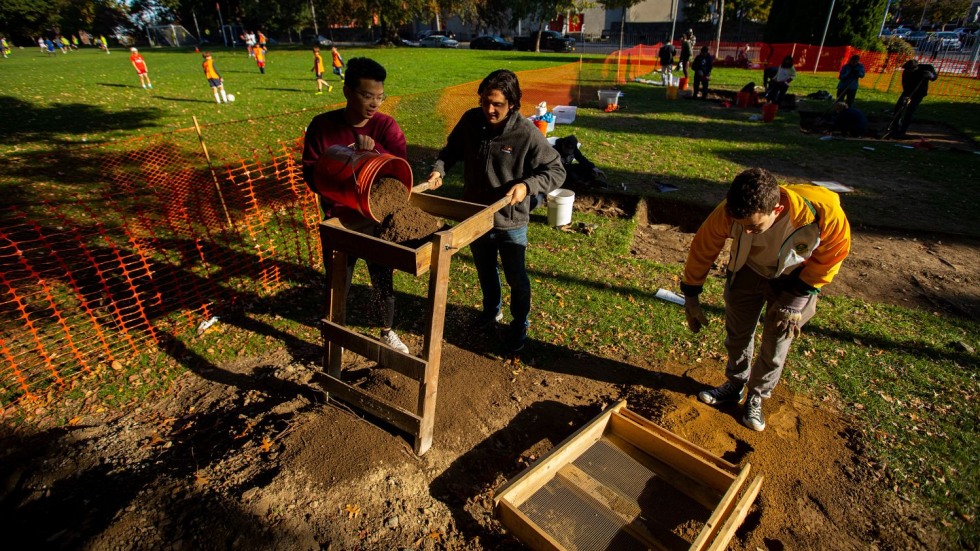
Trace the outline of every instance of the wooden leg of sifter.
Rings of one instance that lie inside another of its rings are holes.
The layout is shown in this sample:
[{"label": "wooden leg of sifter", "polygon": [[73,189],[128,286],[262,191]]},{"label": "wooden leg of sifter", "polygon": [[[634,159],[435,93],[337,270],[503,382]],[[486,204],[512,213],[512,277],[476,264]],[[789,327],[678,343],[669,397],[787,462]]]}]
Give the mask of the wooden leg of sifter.
[{"label": "wooden leg of sifter", "polygon": [[427,332],[424,341],[423,354],[426,364],[418,395],[418,413],[421,418],[420,430],[415,439],[414,450],[418,455],[422,455],[431,447],[433,436],[437,391],[440,366],[449,277],[450,262],[453,251],[453,234],[447,231],[436,233],[433,242],[433,250],[429,281],[429,302],[426,319]]}]

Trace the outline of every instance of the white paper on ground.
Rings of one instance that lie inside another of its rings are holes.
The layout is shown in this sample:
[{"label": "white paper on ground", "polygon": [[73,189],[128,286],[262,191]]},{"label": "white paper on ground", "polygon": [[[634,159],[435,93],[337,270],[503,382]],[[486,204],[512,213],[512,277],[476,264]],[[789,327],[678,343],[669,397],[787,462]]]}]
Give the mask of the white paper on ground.
[{"label": "white paper on ground", "polygon": [[677,295],[677,294],[662,288],[661,288],[656,291],[655,297],[668,302],[684,306],[685,302],[684,297]]},{"label": "white paper on ground", "polygon": [[843,193],[855,191],[851,187],[844,185],[839,182],[835,181],[813,181],[810,183],[829,189],[838,193]]}]

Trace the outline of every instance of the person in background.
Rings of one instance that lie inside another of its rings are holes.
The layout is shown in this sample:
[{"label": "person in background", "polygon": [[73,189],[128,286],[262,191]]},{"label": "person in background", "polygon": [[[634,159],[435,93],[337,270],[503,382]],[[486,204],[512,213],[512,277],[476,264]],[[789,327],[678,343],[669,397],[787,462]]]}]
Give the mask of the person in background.
[{"label": "person in background", "polygon": [[779,104],[786,93],[790,84],[796,77],[796,71],[793,65],[793,56],[787,55],[778,68],[775,75],[770,83],[767,92],[767,100],[771,103]]},{"label": "person in background", "polygon": [[258,45],[262,50],[267,51],[267,39],[262,31],[257,31],[257,39]]},{"label": "person in background", "polygon": [[152,89],[153,87],[148,74],[148,70],[144,59],[136,47],[131,47],[130,61],[136,71],[143,89]]},{"label": "person in background", "polygon": [[834,104],[833,109],[835,116],[830,131],[837,132],[850,137],[860,137],[869,135],[869,123],[867,117],[863,112],[856,108],[849,106],[844,101],[839,101]]},{"label": "person in background", "polygon": [[736,55],[735,66],[741,68],[749,68],[749,57],[750,47],[748,44],[744,44],[738,48]]},{"label": "person in background", "polygon": [[[349,61],[348,78],[343,87],[346,107],[318,115],[311,120],[306,132],[302,159],[303,179],[316,192],[315,178],[317,162],[330,146],[338,145],[360,151],[376,151],[407,159],[406,137],[394,118],[377,111],[386,98],[384,85],[387,73],[383,66],[370,58],[354,58]],[[410,351],[393,329],[395,314],[395,302],[392,268],[367,262],[374,295],[374,305],[380,327],[380,341],[386,345],[407,355]],[[319,195],[320,204],[324,217],[334,217],[342,208]],[[347,265],[346,286],[348,296],[357,259],[350,254]]]},{"label": "person in background", "polygon": [[257,65],[261,74],[265,74],[266,57],[266,53],[264,49],[257,45],[253,47],[253,55]]},{"label": "person in background", "polygon": [[665,86],[669,85],[671,81],[672,71],[676,49],[670,41],[664,43],[658,51],[658,55],[661,66],[662,84]]},{"label": "person in background", "polygon": [[338,76],[342,82],[345,80],[344,73],[344,62],[339,52],[336,47],[332,47],[331,51],[332,57],[332,72]]},{"label": "person in background", "polygon": [[710,54],[707,46],[703,46],[700,51],[699,55],[694,59],[692,66],[694,73],[693,96],[695,99],[698,97],[699,89],[702,90],[702,95],[703,99],[707,99],[708,88],[714,59]]},{"label": "person in background", "polygon": [[679,57],[678,70],[682,71],[684,78],[688,78],[688,71],[693,54],[693,45],[691,41],[691,36],[687,34],[682,36],[681,43],[681,48]]},{"label": "person in background", "polygon": [[849,108],[853,104],[859,83],[858,81],[865,76],[865,68],[860,62],[860,56],[855,54],[851,56],[848,62],[841,67],[838,78],[839,80],[837,87],[837,101],[843,100]]},{"label": "person in background", "polygon": [[[767,426],[761,406],[779,382],[790,346],[805,324],[815,314],[819,291],[832,281],[850,250],[850,228],[837,194],[825,188],[813,185],[780,185],[772,174],[760,167],[744,171],[735,177],[723,202],[708,216],[695,235],[684,268],[681,289],[685,297],[685,313],[690,330],[696,333],[709,323],[698,301],[709,272],[728,240],[732,239],[724,291],[726,346],[728,357],[725,384],[698,393],[699,400],[710,405],[745,402],[742,424],[760,432]],[[755,331],[761,320],[763,325],[760,351],[755,355]]]},{"label": "person in background", "polygon": [[107,40],[104,35],[100,35],[100,43],[102,48],[107,54],[111,54],[111,53],[108,47]]},{"label": "person in background", "polygon": [[332,92],[333,88],[330,84],[323,79],[323,75],[325,71],[324,66],[319,47],[313,47],[314,59],[314,64],[312,69],[315,74],[317,89],[316,95],[322,94],[322,88],[325,84],[328,88],[328,92]]},{"label": "person in background", "polygon": [[206,77],[214,95],[216,102],[220,104],[223,101],[228,104],[228,99],[223,84],[223,79],[215,67],[212,55],[208,50],[202,54],[204,61],[202,65]]},{"label": "person in background", "polygon": [[903,110],[897,131],[892,133],[890,137],[897,138],[905,137],[915,112],[924,97],[928,94],[929,82],[937,80],[938,75],[934,66],[930,64],[919,63],[916,59],[910,59],[903,65],[902,82],[902,92],[894,109],[895,114],[899,114]]},{"label": "person in background", "polygon": [[482,312],[474,323],[474,330],[486,331],[502,320],[502,291],[498,270],[498,256],[511,292],[510,310],[512,318],[504,343],[506,353],[517,354],[524,349],[527,337],[531,304],[531,285],[526,266],[531,197],[559,188],[566,176],[558,153],[535,126],[520,113],[522,94],[517,74],[501,68],[489,74],[478,87],[479,106],[465,112],[447,138],[447,142],[438,155],[427,181],[433,189],[440,187],[447,171],[459,162],[463,163],[463,200],[488,205],[506,197],[509,204],[494,214],[493,228],[470,245],[482,293]]},{"label": "person in background", "polygon": [[4,58],[8,58],[11,53],[11,49],[9,44],[5,36],[0,36],[0,50]]},{"label": "person in background", "polygon": [[79,48],[79,39],[77,35],[72,35],[71,40],[72,49],[74,50],[78,50]]},{"label": "person in background", "polygon": [[255,34],[250,31],[246,31],[243,35],[239,35],[245,44],[250,58],[254,58],[254,51],[257,45]]}]

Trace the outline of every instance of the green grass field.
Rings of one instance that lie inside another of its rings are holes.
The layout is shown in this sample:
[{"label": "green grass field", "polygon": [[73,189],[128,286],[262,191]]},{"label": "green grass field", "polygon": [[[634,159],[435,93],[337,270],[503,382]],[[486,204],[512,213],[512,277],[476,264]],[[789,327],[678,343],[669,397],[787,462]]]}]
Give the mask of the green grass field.
[{"label": "green grass field", "polygon": [[[703,102],[665,100],[664,89],[631,83],[623,86],[622,110],[608,115],[587,104],[580,108],[574,126],[559,126],[556,135],[575,134],[613,185],[633,189],[658,179],[681,188],[653,203],[669,210],[671,203],[710,207],[722,196],[731,177],[748,166],[764,166],[792,180],[835,179],[858,188],[843,200],[853,227],[977,237],[980,196],[975,189],[980,163],[976,155],[947,149],[925,152],[878,141],[870,152],[854,141],[824,141],[800,132],[797,115],[783,112],[772,125],[749,121],[747,110],[723,110]],[[835,296],[821,303],[821,309],[791,358],[794,373],[783,382],[815,396],[833,395],[860,421],[871,454],[888,468],[902,495],[929,503],[965,547],[980,545],[974,522],[980,503],[978,368],[976,354],[950,351],[947,343],[962,341],[978,347],[978,322]],[[216,65],[237,102],[216,106],[201,70],[201,56],[191,51],[144,51],[155,89],[142,90],[123,50],[108,55],[93,49],[49,57],[27,48],[0,62],[0,153],[23,155],[193,126],[192,117],[210,124],[324,107],[343,100],[339,88],[316,97],[309,50],[273,49],[263,76],[242,50],[215,52]],[[635,259],[629,251],[636,220],[584,215],[576,220],[599,223],[599,231],[589,240],[532,223],[530,261],[538,308],[547,321],[535,326],[535,339],[610,353],[628,353],[687,362],[685,353],[723,350],[720,330],[697,339],[694,351],[678,352],[657,343],[691,341],[678,310],[648,297],[658,287],[675,288],[681,267]],[[439,120],[431,104],[443,87],[479,80],[493,69],[531,70],[576,61],[578,57],[550,54],[342,48],[345,59],[368,54],[388,68],[387,95],[409,98],[394,110],[410,141],[428,153],[443,145],[445,121]],[[916,120],[948,123],[975,142],[980,136],[980,104],[952,102],[930,96],[921,106]],[[216,361],[268,344],[260,337],[229,343],[215,337],[192,344],[197,352]],[[449,302],[471,306],[477,302],[475,276],[465,252],[463,264]],[[857,106],[881,118],[897,95],[860,90]],[[801,74],[792,91],[835,90],[835,74]],[[734,90],[761,75],[733,69],[718,69],[712,84]],[[424,283],[400,274],[395,286],[423,297]],[[721,286],[710,281],[705,302],[721,305]],[[594,330],[584,334],[577,330],[575,319],[596,319]],[[277,319],[284,332],[304,333],[305,328]],[[804,102],[802,110],[826,111],[827,103]],[[460,186],[457,170],[447,184],[450,194]],[[429,159],[416,158],[412,166],[424,166]],[[583,262],[568,263],[571,254]]]}]

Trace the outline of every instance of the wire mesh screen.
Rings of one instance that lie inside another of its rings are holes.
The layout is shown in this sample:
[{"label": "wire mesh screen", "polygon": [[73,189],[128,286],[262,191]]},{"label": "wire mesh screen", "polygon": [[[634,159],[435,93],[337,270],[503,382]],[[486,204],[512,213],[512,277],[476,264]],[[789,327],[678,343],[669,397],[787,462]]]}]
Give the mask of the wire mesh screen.
[{"label": "wire mesh screen", "polygon": [[[706,523],[711,511],[677,488],[650,466],[658,461],[638,450],[628,453],[629,444],[621,440],[614,442],[605,436],[589,447],[568,466],[559,469],[555,477],[520,505],[519,509],[543,531],[568,549],[589,550],[648,548],[652,545],[673,549],[687,549]],[[688,479],[685,484],[694,483]]]}]

